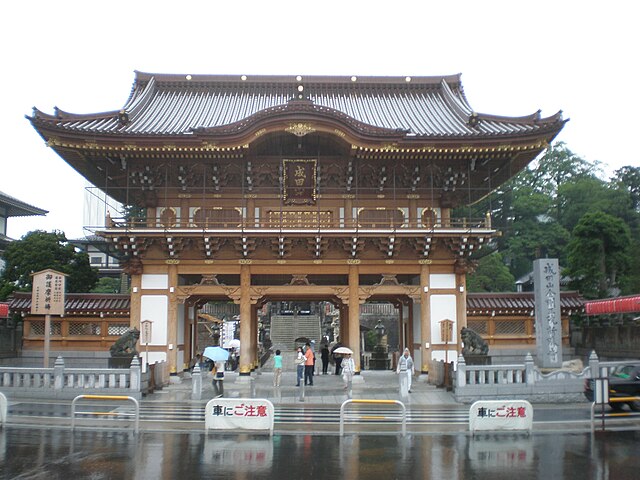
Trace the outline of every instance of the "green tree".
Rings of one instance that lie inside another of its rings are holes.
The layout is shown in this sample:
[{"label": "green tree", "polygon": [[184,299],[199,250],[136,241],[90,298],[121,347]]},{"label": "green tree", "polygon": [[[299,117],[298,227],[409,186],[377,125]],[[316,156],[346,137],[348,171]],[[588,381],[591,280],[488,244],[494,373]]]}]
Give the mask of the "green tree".
[{"label": "green tree", "polygon": [[559,258],[562,263],[564,257],[564,248],[569,240],[570,235],[549,213],[552,209],[552,202],[549,197],[541,193],[535,192],[531,187],[522,187],[514,191],[511,215],[512,220],[505,243],[504,255],[508,260],[513,275],[518,278],[532,270],[534,259],[544,257]]},{"label": "green tree", "polygon": [[614,172],[614,176],[612,180],[619,188],[623,189],[629,193],[632,203],[632,207],[636,212],[640,212],[640,167],[624,166]]},{"label": "green tree", "polygon": [[121,283],[120,279],[108,277],[101,277],[97,282],[95,286],[91,291],[93,293],[120,293]]},{"label": "green tree", "polygon": [[631,238],[628,226],[620,219],[602,212],[589,212],[582,217],[572,233],[572,238],[568,246],[568,268],[563,272],[573,278],[571,283],[574,288],[578,288],[587,298],[600,298],[617,294],[617,290],[620,286],[620,277],[623,277],[632,259],[630,254]]},{"label": "green tree", "polygon": [[48,268],[56,270],[67,274],[66,285],[67,291],[80,293],[90,291],[98,279],[97,270],[90,267],[88,255],[76,252],[74,246],[68,243],[64,233],[56,231],[50,233],[38,230],[28,233],[19,240],[10,243],[5,250],[3,257],[6,263],[5,268],[0,277],[0,291],[4,294],[14,290],[31,291],[32,282],[31,274]]},{"label": "green tree", "polygon": [[501,254],[496,252],[481,258],[475,271],[467,277],[467,288],[469,292],[503,292],[515,290],[515,281],[507,266],[505,265]]},{"label": "green tree", "polygon": [[594,177],[583,177],[559,186],[557,199],[558,209],[558,215],[557,219],[563,227],[569,231],[573,230],[582,216],[588,212],[596,212],[600,211],[622,219],[627,222],[632,220],[633,211],[630,193],[616,186]]}]

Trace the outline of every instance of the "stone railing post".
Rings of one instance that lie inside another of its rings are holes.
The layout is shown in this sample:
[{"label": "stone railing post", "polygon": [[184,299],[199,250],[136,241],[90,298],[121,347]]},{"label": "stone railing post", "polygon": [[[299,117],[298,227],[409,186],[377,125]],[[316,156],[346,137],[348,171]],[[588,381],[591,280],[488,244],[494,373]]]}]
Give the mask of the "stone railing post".
[{"label": "stone railing post", "polygon": [[192,374],[192,400],[201,400],[202,394],[202,377],[201,370],[198,364],[196,364],[193,369]]},{"label": "stone railing post", "polygon": [[590,376],[592,378],[600,378],[599,358],[598,357],[595,351],[596,350],[592,350],[588,360]]},{"label": "stone railing post", "polygon": [[463,355],[459,355],[457,360],[456,381],[456,387],[462,387],[466,385],[466,362]]},{"label": "stone railing post", "polygon": [[65,366],[63,358],[60,356],[58,356],[55,361],[54,366],[54,390],[62,390],[64,387],[64,376]]},{"label": "stone railing post", "polygon": [[141,366],[139,358],[136,356],[134,356],[131,363],[130,368],[130,389],[137,392],[141,392]]},{"label": "stone railing post", "polygon": [[534,363],[533,358],[530,352],[528,352],[525,357],[525,381],[526,385],[530,385],[530,386],[535,384],[534,367]]}]

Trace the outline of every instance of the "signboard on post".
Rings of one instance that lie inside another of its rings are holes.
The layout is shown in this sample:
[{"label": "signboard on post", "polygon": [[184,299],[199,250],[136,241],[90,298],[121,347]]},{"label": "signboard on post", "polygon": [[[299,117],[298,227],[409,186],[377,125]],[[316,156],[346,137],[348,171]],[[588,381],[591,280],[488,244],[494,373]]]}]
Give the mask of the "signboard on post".
[{"label": "signboard on post", "polygon": [[149,365],[149,361],[148,344],[151,343],[152,335],[152,320],[145,320],[141,321],[140,338],[140,343],[145,345],[145,365],[143,365],[143,372],[147,372],[147,366]]},{"label": "signboard on post", "polygon": [[43,360],[44,368],[49,368],[50,335],[51,333],[51,315],[64,315],[65,297],[65,280],[66,274],[51,269],[48,269],[32,274],[32,290],[31,315],[45,315]]},{"label": "signboard on post", "polygon": [[209,401],[205,408],[205,429],[228,430],[268,430],[272,435],[274,424],[274,406],[268,399],[244,398],[217,398]]},{"label": "signboard on post", "polygon": [[32,292],[31,315],[64,315],[65,293],[65,280],[66,274],[49,269],[32,274]]},{"label": "signboard on post", "polygon": [[151,343],[152,335],[152,320],[145,320],[141,322],[140,339],[140,343],[147,344]]},{"label": "signboard on post", "polygon": [[469,413],[469,428],[471,432],[480,431],[526,430],[531,433],[533,420],[533,409],[530,403],[524,400],[489,400],[487,401],[478,401],[472,404]]}]

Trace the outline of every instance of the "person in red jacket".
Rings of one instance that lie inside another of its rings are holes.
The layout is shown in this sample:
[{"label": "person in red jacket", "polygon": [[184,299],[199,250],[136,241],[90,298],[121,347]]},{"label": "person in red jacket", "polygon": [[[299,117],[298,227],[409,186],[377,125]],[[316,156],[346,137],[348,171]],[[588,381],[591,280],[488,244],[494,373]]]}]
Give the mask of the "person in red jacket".
[{"label": "person in red jacket", "polygon": [[309,342],[306,342],[306,349],[304,354],[305,358],[304,384],[307,385],[313,386],[313,374],[315,359],[313,351]]}]

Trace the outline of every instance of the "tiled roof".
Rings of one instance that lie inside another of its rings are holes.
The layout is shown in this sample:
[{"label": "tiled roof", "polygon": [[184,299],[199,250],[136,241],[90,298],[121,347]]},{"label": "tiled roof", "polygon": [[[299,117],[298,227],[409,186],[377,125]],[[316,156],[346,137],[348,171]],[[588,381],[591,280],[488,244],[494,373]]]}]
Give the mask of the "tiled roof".
[{"label": "tiled roof", "polygon": [[[518,293],[467,293],[467,313],[471,316],[485,315],[495,313],[496,315],[513,314],[517,315],[530,314],[535,310],[534,292],[522,292]],[[106,313],[128,315],[130,307],[130,296],[126,294],[66,294],[65,309],[66,315],[80,315]],[[576,312],[584,310],[584,299],[576,292],[561,292],[561,308],[564,314],[571,310]],[[10,310],[15,313],[29,313],[31,306],[31,293],[16,292],[10,300]]]},{"label": "tiled roof", "polygon": [[539,111],[524,117],[505,117],[476,113],[468,103],[463,91],[459,75],[431,77],[365,77],[293,76],[187,75],[137,73],[131,95],[121,110],[87,115],[72,114],[56,109],[54,116],[35,110],[31,122],[45,124],[71,132],[125,136],[156,135],[191,136],[196,132],[226,134],[246,128],[253,118],[290,113],[312,113],[341,120],[357,130],[380,135],[384,131],[410,139],[465,138],[474,139],[557,133],[564,123],[561,113],[542,119]]},{"label": "tiled roof", "polygon": [[[130,307],[130,295],[124,294],[67,293],[65,296],[65,315],[98,315],[102,313],[105,315],[129,315]],[[28,292],[15,292],[9,300],[11,312],[28,314],[31,309],[31,301],[32,295]]]},{"label": "tiled roof", "polygon": [[[534,292],[519,292],[515,293],[467,293],[467,314],[471,316],[490,314],[500,315],[511,314],[523,314],[527,313],[532,314],[535,310],[535,305]],[[576,292],[560,292],[560,298],[561,308],[564,314],[570,310],[576,312],[584,310],[584,299]]]},{"label": "tiled roof", "polygon": [[5,217],[27,216],[40,215],[46,215],[48,211],[30,205],[0,191],[0,212],[5,212]]}]

